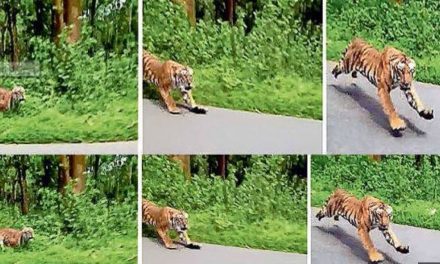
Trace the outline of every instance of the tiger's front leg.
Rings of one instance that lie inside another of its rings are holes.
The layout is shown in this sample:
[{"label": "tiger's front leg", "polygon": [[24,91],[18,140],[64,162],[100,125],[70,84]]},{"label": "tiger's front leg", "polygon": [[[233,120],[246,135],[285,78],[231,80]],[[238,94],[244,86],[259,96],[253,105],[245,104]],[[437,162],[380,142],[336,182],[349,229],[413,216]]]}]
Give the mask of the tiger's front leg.
[{"label": "tiger's front leg", "polygon": [[409,253],[409,246],[405,246],[401,245],[401,244],[394,232],[390,229],[392,228],[389,228],[385,230],[382,230],[382,232],[387,242],[392,246],[399,252],[405,254]]},{"label": "tiger's front leg", "polygon": [[415,110],[416,110],[419,115],[423,118],[429,120],[433,118],[433,111],[434,110],[425,108],[414,87],[411,84],[411,88],[404,91],[408,102],[411,107]]},{"label": "tiger's front leg", "polygon": [[208,109],[198,106],[193,98],[191,89],[190,90],[183,93],[183,99],[192,112],[200,114],[206,114]]},{"label": "tiger's front leg", "polygon": [[399,117],[395,109],[393,104],[388,90],[386,86],[382,84],[379,84],[378,89],[378,93],[383,110],[387,116],[389,121],[389,123],[393,131],[400,131],[405,129],[406,128],[406,124],[404,120]]},{"label": "tiger's front leg", "polygon": [[165,87],[161,87],[160,89],[159,87],[159,91],[163,100],[169,112],[173,114],[180,114],[181,112],[179,108],[177,108],[176,104],[172,97],[170,93],[170,90]]},{"label": "tiger's front leg", "polygon": [[168,237],[166,230],[161,229],[157,229],[157,232],[159,236],[163,242],[166,248],[171,249],[177,249],[177,248],[176,244],[175,246],[171,238]]},{"label": "tiger's front leg", "polygon": [[180,242],[184,244],[187,247],[193,249],[199,249],[201,248],[200,245],[196,244],[192,242],[191,241],[186,231],[179,233]]},{"label": "tiger's front leg", "polygon": [[384,259],[383,255],[377,251],[369,235],[369,231],[365,228],[359,227],[358,230],[358,234],[365,250],[367,251],[368,255],[370,261],[374,263],[382,262]]}]

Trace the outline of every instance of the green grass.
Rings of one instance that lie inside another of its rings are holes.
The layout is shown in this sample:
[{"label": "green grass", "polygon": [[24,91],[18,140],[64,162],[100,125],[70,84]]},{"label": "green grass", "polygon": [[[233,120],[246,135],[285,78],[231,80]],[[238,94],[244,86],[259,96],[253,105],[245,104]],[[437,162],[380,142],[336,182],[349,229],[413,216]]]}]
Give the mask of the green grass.
[{"label": "green grass", "polygon": [[[102,264],[125,263],[137,263],[137,242],[136,235],[130,236],[107,237],[99,239],[76,241],[72,239],[65,239],[65,241],[54,240],[48,237],[36,235],[34,241],[22,248],[6,248],[1,254],[0,260],[2,264],[33,264],[37,263],[52,264],[93,264],[98,263]],[[93,248],[90,246],[91,242],[95,244]],[[87,247],[83,247],[83,243],[88,245]]]},{"label": "green grass", "polygon": [[[223,70],[215,66],[195,69],[195,79],[196,87],[193,93],[196,102],[202,105],[212,106],[232,109],[273,114],[279,115],[292,116],[303,118],[322,119],[322,94],[321,81],[310,79],[306,80],[292,73],[277,73],[269,80],[259,81],[255,73],[242,71],[229,67],[223,67]],[[154,87],[146,86],[144,93],[147,98],[160,99]],[[181,100],[181,96],[175,93],[173,97],[177,100]]]},{"label": "green grass", "polygon": [[105,98],[95,98],[94,100],[82,101],[71,103],[65,99],[60,99],[55,103],[51,100],[46,101],[36,95],[28,94],[27,99],[18,112],[7,112],[2,114],[2,121],[0,125],[0,143],[43,143],[66,142],[95,142],[118,141],[137,140],[137,100],[134,98],[115,96],[113,100]]}]

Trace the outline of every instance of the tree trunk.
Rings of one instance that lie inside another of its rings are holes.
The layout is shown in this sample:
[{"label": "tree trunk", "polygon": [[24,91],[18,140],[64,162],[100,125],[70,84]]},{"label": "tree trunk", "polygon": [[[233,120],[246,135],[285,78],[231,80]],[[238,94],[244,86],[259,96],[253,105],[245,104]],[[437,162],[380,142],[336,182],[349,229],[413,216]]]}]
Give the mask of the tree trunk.
[{"label": "tree trunk", "polygon": [[95,24],[96,8],[96,4],[97,6],[96,0],[92,0],[91,6],[90,9],[91,25],[93,29]]},{"label": "tree trunk", "polygon": [[40,36],[43,34],[44,28],[44,1],[42,0],[35,0],[34,3],[35,1],[36,20],[35,19],[34,29],[35,35]]},{"label": "tree trunk", "polygon": [[220,175],[224,180],[227,176],[227,172],[228,156],[226,155],[220,155],[218,156],[217,157],[217,175]]},{"label": "tree trunk", "polygon": [[95,159],[93,165],[93,175],[95,179],[98,177],[99,170],[100,164],[100,157],[99,155],[95,155]]},{"label": "tree trunk", "polygon": [[63,0],[53,0],[52,16],[53,26],[53,34],[54,42],[58,43],[59,39],[59,35],[60,35],[64,26],[63,9]]},{"label": "tree trunk", "polygon": [[190,155],[172,155],[170,158],[175,161],[178,162],[187,179],[190,180],[191,178],[191,172],[190,159]]},{"label": "tree trunk", "polygon": [[22,214],[24,215],[28,214],[29,210],[29,201],[27,191],[26,172],[27,168],[26,161],[26,156],[18,156],[16,160],[15,165],[17,176],[17,181],[19,186],[20,192],[20,209]]},{"label": "tree trunk", "polygon": [[185,8],[188,18],[189,21],[192,26],[195,26],[196,24],[196,4],[195,0],[172,0],[175,2],[183,5]]},{"label": "tree trunk", "polygon": [[232,25],[234,22],[234,17],[236,1],[232,0],[226,0],[226,20]]},{"label": "tree trunk", "polygon": [[73,190],[74,193],[78,194],[84,191],[86,186],[86,177],[85,173],[86,161],[85,155],[72,155],[69,157],[70,163],[70,175],[72,179],[76,180]]},{"label": "tree trunk", "polygon": [[65,189],[65,187],[70,180],[71,179],[70,174],[69,164],[69,160],[67,155],[62,155],[59,157],[60,161],[59,165],[58,184],[58,192],[63,193],[64,193]]},{"label": "tree trunk", "polygon": [[52,161],[50,157],[45,156],[43,159],[43,164],[44,174],[41,180],[41,186],[45,188],[49,186],[51,182],[52,176],[53,165]]},{"label": "tree trunk", "polygon": [[17,12],[15,0],[11,0],[9,3],[5,3],[5,10],[7,18],[7,24],[8,32],[10,37],[10,41],[11,59],[12,69],[15,70],[18,68],[19,58],[18,36],[17,34],[16,19]]},{"label": "tree trunk", "polygon": [[79,18],[81,14],[82,10],[81,9],[81,0],[64,0],[64,20],[67,26],[71,26],[71,28],[68,35],[67,41],[70,43],[74,43],[78,41],[80,37],[80,34],[81,26]]}]

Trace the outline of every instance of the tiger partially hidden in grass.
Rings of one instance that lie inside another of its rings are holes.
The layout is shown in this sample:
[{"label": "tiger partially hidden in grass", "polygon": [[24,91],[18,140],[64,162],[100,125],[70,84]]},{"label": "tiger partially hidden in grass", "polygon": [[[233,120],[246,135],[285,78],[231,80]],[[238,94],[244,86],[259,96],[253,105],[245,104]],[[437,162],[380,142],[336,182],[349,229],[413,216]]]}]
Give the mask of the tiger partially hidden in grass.
[{"label": "tiger partially hidden in grass", "polygon": [[425,107],[418,95],[414,87],[413,80],[415,75],[416,65],[415,61],[402,52],[392,47],[386,47],[381,53],[362,39],[354,39],[348,46],[343,53],[339,62],[332,71],[332,73],[336,79],[342,73],[347,74],[351,73],[353,78],[357,77],[358,72],[368,79],[370,83],[377,87],[377,90],[383,110],[387,116],[391,129],[395,132],[406,129],[406,124],[404,120],[398,116],[391,99],[390,93],[393,89],[398,88],[403,91],[410,106],[423,118],[428,120],[434,117],[432,109]]},{"label": "tiger partially hidden in grass", "polygon": [[194,113],[205,114],[207,113],[207,109],[197,105],[192,95],[192,91],[194,86],[193,79],[193,71],[190,67],[182,65],[172,60],[167,60],[163,62],[155,56],[144,50],[143,53],[143,80],[156,85],[159,92],[169,112],[173,114],[177,114],[181,113],[180,109],[177,106],[171,94],[172,89],[179,89],[187,108]]},{"label": "tiger partially hidden in grass", "polygon": [[144,224],[151,225],[155,227],[157,233],[167,249],[176,249],[177,247],[172,240],[168,235],[168,230],[174,230],[178,233],[180,241],[184,246],[189,248],[196,249],[200,249],[200,245],[194,244],[190,239],[187,233],[189,227],[188,220],[188,215],[183,211],[179,210],[169,207],[160,207],[153,203],[143,198],[142,205],[142,221]]},{"label": "tiger partially hidden in grass", "polygon": [[21,230],[18,230],[10,228],[6,228],[0,229],[0,246],[3,250],[4,246],[11,247],[17,247],[25,245],[31,240],[34,238],[34,232],[32,228],[31,228],[26,227]]},{"label": "tiger partially hidden in grass", "polygon": [[3,88],[0,88],[0,111],[3,112],[10,110],[14,110],[18,108],[20,106],[21,102],[25,101],[25,89],[20,86],[16,86],[10,91]]},{"label": "tiger partially hidden in grass", "polygon": [[320,220],[325,217],[334,217],[334,220],[339,220],[339,216],[341,216],[357,228],[357,232],[359,236],[363,246],[367,252],[371,262],[380,262],[384,260],[383,255],[377,251],[370,237],[369,232],[375,228],[379,228],[388,243],[392,246],[399,252],[404,254],[409,253],[409,247],[402,245],[392,230],[390,226],[392,218],[392,207],[386,204],[380,200],[371,196],[366,196],[361,200],[342,189],[338,189],[332,194],[328,198],[321,210],[317,213],[316,217]]}]

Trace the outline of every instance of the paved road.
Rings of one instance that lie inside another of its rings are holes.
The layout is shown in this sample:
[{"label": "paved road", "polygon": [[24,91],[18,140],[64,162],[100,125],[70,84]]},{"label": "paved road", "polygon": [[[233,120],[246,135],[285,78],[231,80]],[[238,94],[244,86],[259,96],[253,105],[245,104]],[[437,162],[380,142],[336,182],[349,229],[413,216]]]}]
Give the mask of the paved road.
[{"label": "paved road", "polygon": [[[368,256],[358,238],[355,228],[342,218],[339,222],[329,218],[324,218],[319,222],[314,216],[318,212],[318,208],[312,208],[311,239],[312,237],[312,264],[334,264],[348,263],[355,264],[368,262]],[[401,225],[393,224],[392,227],[402,244],[409,245],[411,251],[407,254],[402,254],[394,250],[385,240],[382,234],[377,229],[370,232],[373,242],[378,249],[387,259],[382,263],[395,263],[416,264],[419,262],[436,262],[440,263],[440,231],[432,230]]]},{"label": "paved road", "polygon": [[96,154],[138,154],[138,141],[129,141],[127,142],[119,142],[97,143],[75,143],[71,144],[67,143],[41,144],[0,144],[0,154],[44,154],[48,155],[65,154],[89,154],[87,155]]},{"label": "paved road", "polygon": [[163,248],[163,246],[147,238],[142,238],[142,252],[143,256],[142,263],[147,264],[180,263],[181,264],[270,264],[307,264],[307,255],[279,252],[262,250],[246,249],[242,248],[203,244],[201,250],[195,250],[183,248],[176,250],[170,250]]},{"label": "paved road", "polygon": [[376,95],[376,88],[372,85],[360,74],[356,80],[349,75],[341,75],[336,80],[331,73],[334,63],[328,62],[327,67],[327,153],[348,154],[393,154],[397,153],[404,154],[431,154],[440,152],[440,103],[440,86],[415,82],[415,86],[422,100],[428,106],[434,108],[434,119],[429,121],[421,118],[408,104],[403,93],[399,90],[392,91],[392,99],[398,112],[407,122],[408,128],[399,136],[393,136],[389,127],[388,122]]},{"label": "paved road", "polygon": [[151,154],[259,154],[284,154],[288,153],[305,154],[322,153],[322,122],[312,120],[231,110],[211,107],[206,115],[197,115],[184,110],[184,114],[176,115],[169,114],[162,105],[155,101],[144,100],[143,113],[144,123],[143,127],[144,139],[144,153]]}]

